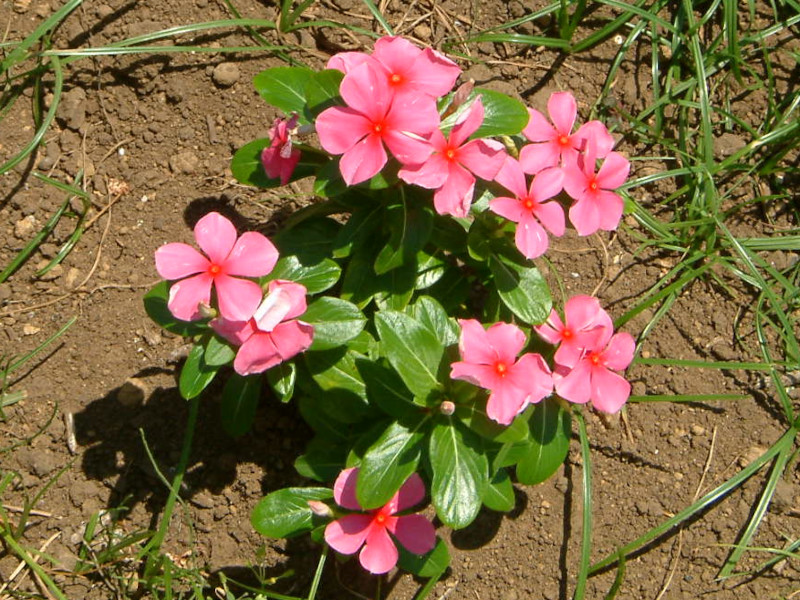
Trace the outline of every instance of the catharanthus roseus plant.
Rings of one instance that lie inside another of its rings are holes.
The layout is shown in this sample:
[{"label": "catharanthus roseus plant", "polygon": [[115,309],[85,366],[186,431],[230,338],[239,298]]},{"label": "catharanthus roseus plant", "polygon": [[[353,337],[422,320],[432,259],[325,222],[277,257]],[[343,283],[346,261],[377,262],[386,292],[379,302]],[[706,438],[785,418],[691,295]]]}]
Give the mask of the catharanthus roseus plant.
[{"label": "catharanthus roseus plant", "polygon": [[254,83],[261,96],[281,112],[265,138],[248,143],[233,156],[232,172],[243,184],[272,187],[311,177],[316,198],[292,217],[271,241],[255,231],[238,235],[230,221],[214,212],[200,219],[194,233],[203,254],[186,244],[172,242],[155,251],[158,271],[166,280],[145,297],[148,313],[163,326],[195,341],[179,380],[183,396],[194,398],[225,368],[230,375],[222,395],[222,425],[235,436],[247,431],[261,395],[295,403],[315,434],[294,467],[317,486],[272,491],[252,513],[255,529],[273,538],[306,534],[344,556],[354,556],[371,573],[384,573],[398,566],[425,578],[441,575],[449,560],[446,544],[437,540],[429,515],[451,528],[466,528],[484,507],[508,512],[515,504],[511,479],[535,485],[553,475],[568,453],[572,415],[582,403],[604,412],[620,411],[631,391],[623,373],[634,356],[634,338],[615,329],[596,297],[575,296],[556,308],[536,262],[570,225],[581,235],[617,228],[624,210],[619,190],[630,167],[602,122],[577,123],[577,100],[567,91],[551,96],[547,116],[502,93],[458,83],[460,70],[452,60],[397,37],[378,39],[372,52],[339,53],[320,72],[300,67],[273,68],[258,74]]}]

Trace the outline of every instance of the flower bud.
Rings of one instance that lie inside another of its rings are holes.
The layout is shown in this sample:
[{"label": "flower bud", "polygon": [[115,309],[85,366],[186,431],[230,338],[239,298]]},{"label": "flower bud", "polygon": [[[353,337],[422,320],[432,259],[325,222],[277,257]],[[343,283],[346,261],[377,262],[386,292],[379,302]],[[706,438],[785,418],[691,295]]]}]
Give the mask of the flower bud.
[{"label": "flower bud", "polygon": [[218,313],[216,309],[205,303],[199,303],[197,308],[198,312],[202,318],[207,318],[212,319],[217,317]]},{"label": "flower bud", "polygon": [[329,518],[333,516],[333,514],[329,506],[323,502],[315,500],[308,500],[307,503],[311,511],[316,515],[322,517]]},{"label": "flower bud", "polygon": [[454,414],[455,410],[455,405],[452,401],[446,400],[441,403],[439,408],[441,413],[446,416],[450,416]]}]

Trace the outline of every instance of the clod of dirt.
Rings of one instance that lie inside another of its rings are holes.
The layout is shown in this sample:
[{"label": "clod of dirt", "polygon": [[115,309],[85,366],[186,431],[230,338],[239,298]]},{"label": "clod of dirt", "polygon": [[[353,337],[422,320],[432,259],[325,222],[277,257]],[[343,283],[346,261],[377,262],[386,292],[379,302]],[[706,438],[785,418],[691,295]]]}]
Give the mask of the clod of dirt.
[{"label": "clod of dirt", "polygon": [[224,62],[215,67],[212,73],[212,78],[215,84],[221,87],[226,88],[232,86],[239,80],[240,74],[238,66],[234,63]]},{"label": "clod of dirt", "polygon": [[77,87],[68,91],[62,96],[62,100],[57,110],[57,117],[61,123],[70,129],[78,131],[85,122],[86,116],[86,104],[87,98],[86,93],[83,88]]},{"label": "clod of dirt", "polygon": [[193,174],[199,165],[199,159],[193,152],[184,152],[172,156],[169,161],[170,170],[174,173]]},{"label": "clod of dirt", "polygon": [[[59,278],[63,273],[63,267],[59,264],[57,264],[47,272],[37,277],[39,281],[53,281]],[[48,265],[50,261],[45,259],[41,261],[37,264],[37,271],[44,269]]]},{"label": "clod of dirt", "polygon": [[119,389],[117,393],[117,400],[124,406],[131,407],[141,405],[145,398],[147,391],[147,387],[141,379],[133,378],[128,378]]},{"label": "clod of dirt", "polygon": [[772,506],[775,510],[777,512],[781,514],[787,513],[795,507],[795,499],[796,487],[790,482],[784,479],[779,479],[776,485],[772,501]]},{"label": "clod of dirt", "polygon": [[0,304],[1,304],[10,299],[12,295],[11,285],[7,283],[2,283],[0,286]]},{"label": "clod of dirt", "polygon": [[20,239],[27,239],[37,226],[37,221],[33,215],[29,215],[16,222],[14,229],[14,236]]},{"label": "clod of dirt", "polygon": [[18,452],[17,459],[21,467],[29,470],[39,477],[45,477],[54,471],[60,465],[55,454],[41,450],[36,450],[32,448],[24,448]]},{"label": "clod of dirt", "polygon": [[80,272],[76,267],[71,267],[68,271],[64,279],[64,286],[69,290],[75,289],[77,285]]},{"label": "clod of dirt", "polygon": [[40,332],[41,328],[28,323],[23,325],[23,329],[22,331],[24,336],[29,336],[34,335]]},{"label": "clod of dirt", "polygon": [[743,148],[746,144],[745,140],[740,136],[733,133],[726,132],[724,133],[714,140],[714,151],[717,156],[724,157],[730,156],[739,150]]}]

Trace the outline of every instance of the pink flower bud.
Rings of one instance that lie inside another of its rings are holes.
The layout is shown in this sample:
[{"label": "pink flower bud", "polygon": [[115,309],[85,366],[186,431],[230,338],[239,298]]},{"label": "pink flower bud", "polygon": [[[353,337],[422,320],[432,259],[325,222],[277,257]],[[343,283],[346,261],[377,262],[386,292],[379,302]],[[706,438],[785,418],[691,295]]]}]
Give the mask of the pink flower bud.
[{"label": "pink flower bud", "polygon": [[455,410],[455,405],[452,401],[446,400],[441,403],[439,408],[441,413],[446,416],[450,416],[454,414]]},{"label": "pink flower bud", "polygon": [[315,500],[308,500],[307,503],[310,509],[314,514],[318,516],[327,518],[332,516],[333,514],[329,506],[323,502]]}]

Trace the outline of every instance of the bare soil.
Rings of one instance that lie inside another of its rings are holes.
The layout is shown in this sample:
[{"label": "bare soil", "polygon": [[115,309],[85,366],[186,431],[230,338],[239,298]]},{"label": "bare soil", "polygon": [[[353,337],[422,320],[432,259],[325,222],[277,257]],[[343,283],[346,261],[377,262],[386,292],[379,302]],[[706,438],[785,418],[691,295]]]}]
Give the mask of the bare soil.
[{"label": "bare soil", "polygon": [[[36,347],[74,315],[78,320],[58,341],[6,381],[12,391],[25,390],[27,398],[6,410],[0,434],[3,473],[18,473],[1,498],[9,513],[45,488],[22,539],[28,548],[42,548],[59,563],[51,571],[70,598],[113,598],[124,581],[71,574],[87,523],[99,511],[125,507],[107,530],[118,536],[155,527],[167,494],[146,453],[147,447],[167,478],[177,462],[187,411],[174,383],[184,340],[159,330],[145,315],[141,297],[157,279],[152,256],[158,245],[175,240],[191,241],[191,225],[212,208],[232,217],[239,228],[274,232],[279,219],[309,201],[302,185],[274,193],[249,189],[234,182],[228,166],[233,152],[249,140],[265,136],[275,113],[261,101],[250,83],[255,73],[281,62],[244,33],[217,29],[193,36],[196,46],[253,46],[253,52],[154,54],[83,58],[66,66],[65,92],[56,122],[36,155],[0,179],[0,267],[6,266],[64,202],[66,194],[32,176],[36,171],[63,182],[79,181],[91,198],[90,227],[61,266],[38,278],[35,274],[72,234],[81,205],[76,200],[32,258],[0,288],[0,355],[19,355]],[[636,366],[629,373],[636,395],[736,393],[742,400],[705,403],[636,403],[628,406],[624,420],[589,416],[594,466],[593,560],[599,559],[673,515],[756,457],[786,430],[767,379],[744,371]],[[253,432],[238,439],[228,438],[218,426],[218,384],[206,392],[181,509],[177,511],[166,547],[177,562],[245,579],[251,566],[272,577],[294,568],[295,575],[277,584],[285,593],[304,593],[319,555],[307,538],[288,542],[262,539],[248,520],[254,504],[269,490],[306,483],[291,466],[309,437],[294,407],[264,397]],[[452,549],[452,566],[430,597],[505,600],[568,598],[577,571],[581,515],[581,459],[576,439],[567,462],[552,480],[535,487],[516,486],[517,508],[507,515],[486,511],[468,529],[444,534]],[[752,578],[714,579],[763,490],[764,471],[692,522],[669,533],[629,560],[619,599],[664,598],[763,599],[792,594],[800,588],[800,567],[790,562]],[[454,45],[467,79],[519,97],[542,110],[551,91],[572,89],[584,117],[599,95],[618,46],[612,38],[578,57],[502,44]],[[732,281],[726,290],[710,279],[696,281],[643,341],[641,356],[705,360],[759,360],[749,291]],[[561,277],[568,293],[597,293],[615,317],[633,305],[682,257],[637,250],[644,233],[630,216],[617,234],[580,239],[570,234],[553,242],[551,278]],[[87,0],[53,36],[58,49],[96,46],[177,25],[231,18],[223,2],[212,0]],[[447,0],[440,3],[385,3],[387,19],[401,32],[432,46],[521,16],[530,10],[517,0],[469,5]],[[649,47],[641,46],[626,59],[612,89],[618,149],[632,157],[659,155],[659,149],[640,146],[622,118],[649,105]],[[780,485],[753,545],[779,547],[800,536],[800,478],[796,469]],[[301,46],[293,55],[318,68],[333,51],[363,48],[367,38],[341,30],[313,29],[281,37],[267,32],[268,41]],[[351,563],[330,562],[319,599],[370,597],[375,584]],[[33,135],[30,88],[0,123],[0,163],[14,155]],[[8,23],[7,39],[21,39],[61,2],[2,0],[0,23]],[[356,0],[324,0],[311,6],[308,14],[378,31],[363,3]],[[743,89],[733,110],[756,125],[763,116],[767,99]],[[645,206],[668,213],[662,202],[672,190],[665,184],[636,188],[630,193]],[[755,209],[735,224],[737,235],[769,234],[766,215]],[[388,599],[412,598],[419,584],[405,574],[388,577]],[[277,19],[275,4],[246,0],[236,3],[243,17]],[[587,598],[603,598],[615,578],[613,570],[590,579]],[[741,131],[719,131],[720,154],[749,141]],[[0,545],[0,587],[19,561]],[[632,177],[664,169],[663,160],[635,160]],[[624,327],[638,336],[654,313],[646,310]],[[770,217],[773,226],[792,226],[777,205]],[[784,88],[797,84],[778,62],[776,75]],[[783,267],[798,257],[774,252],[768,259]],[[72,415],[77,447],[68,448],[67,415]],[[17,593],[43,594],[28,576]],[[750,552],[742,565],[750,568],[768,556]],[[547,23],[528,23],[519,32],[538,34]],[[119,563],[107,572],[121,575],[130,567]]]}]

